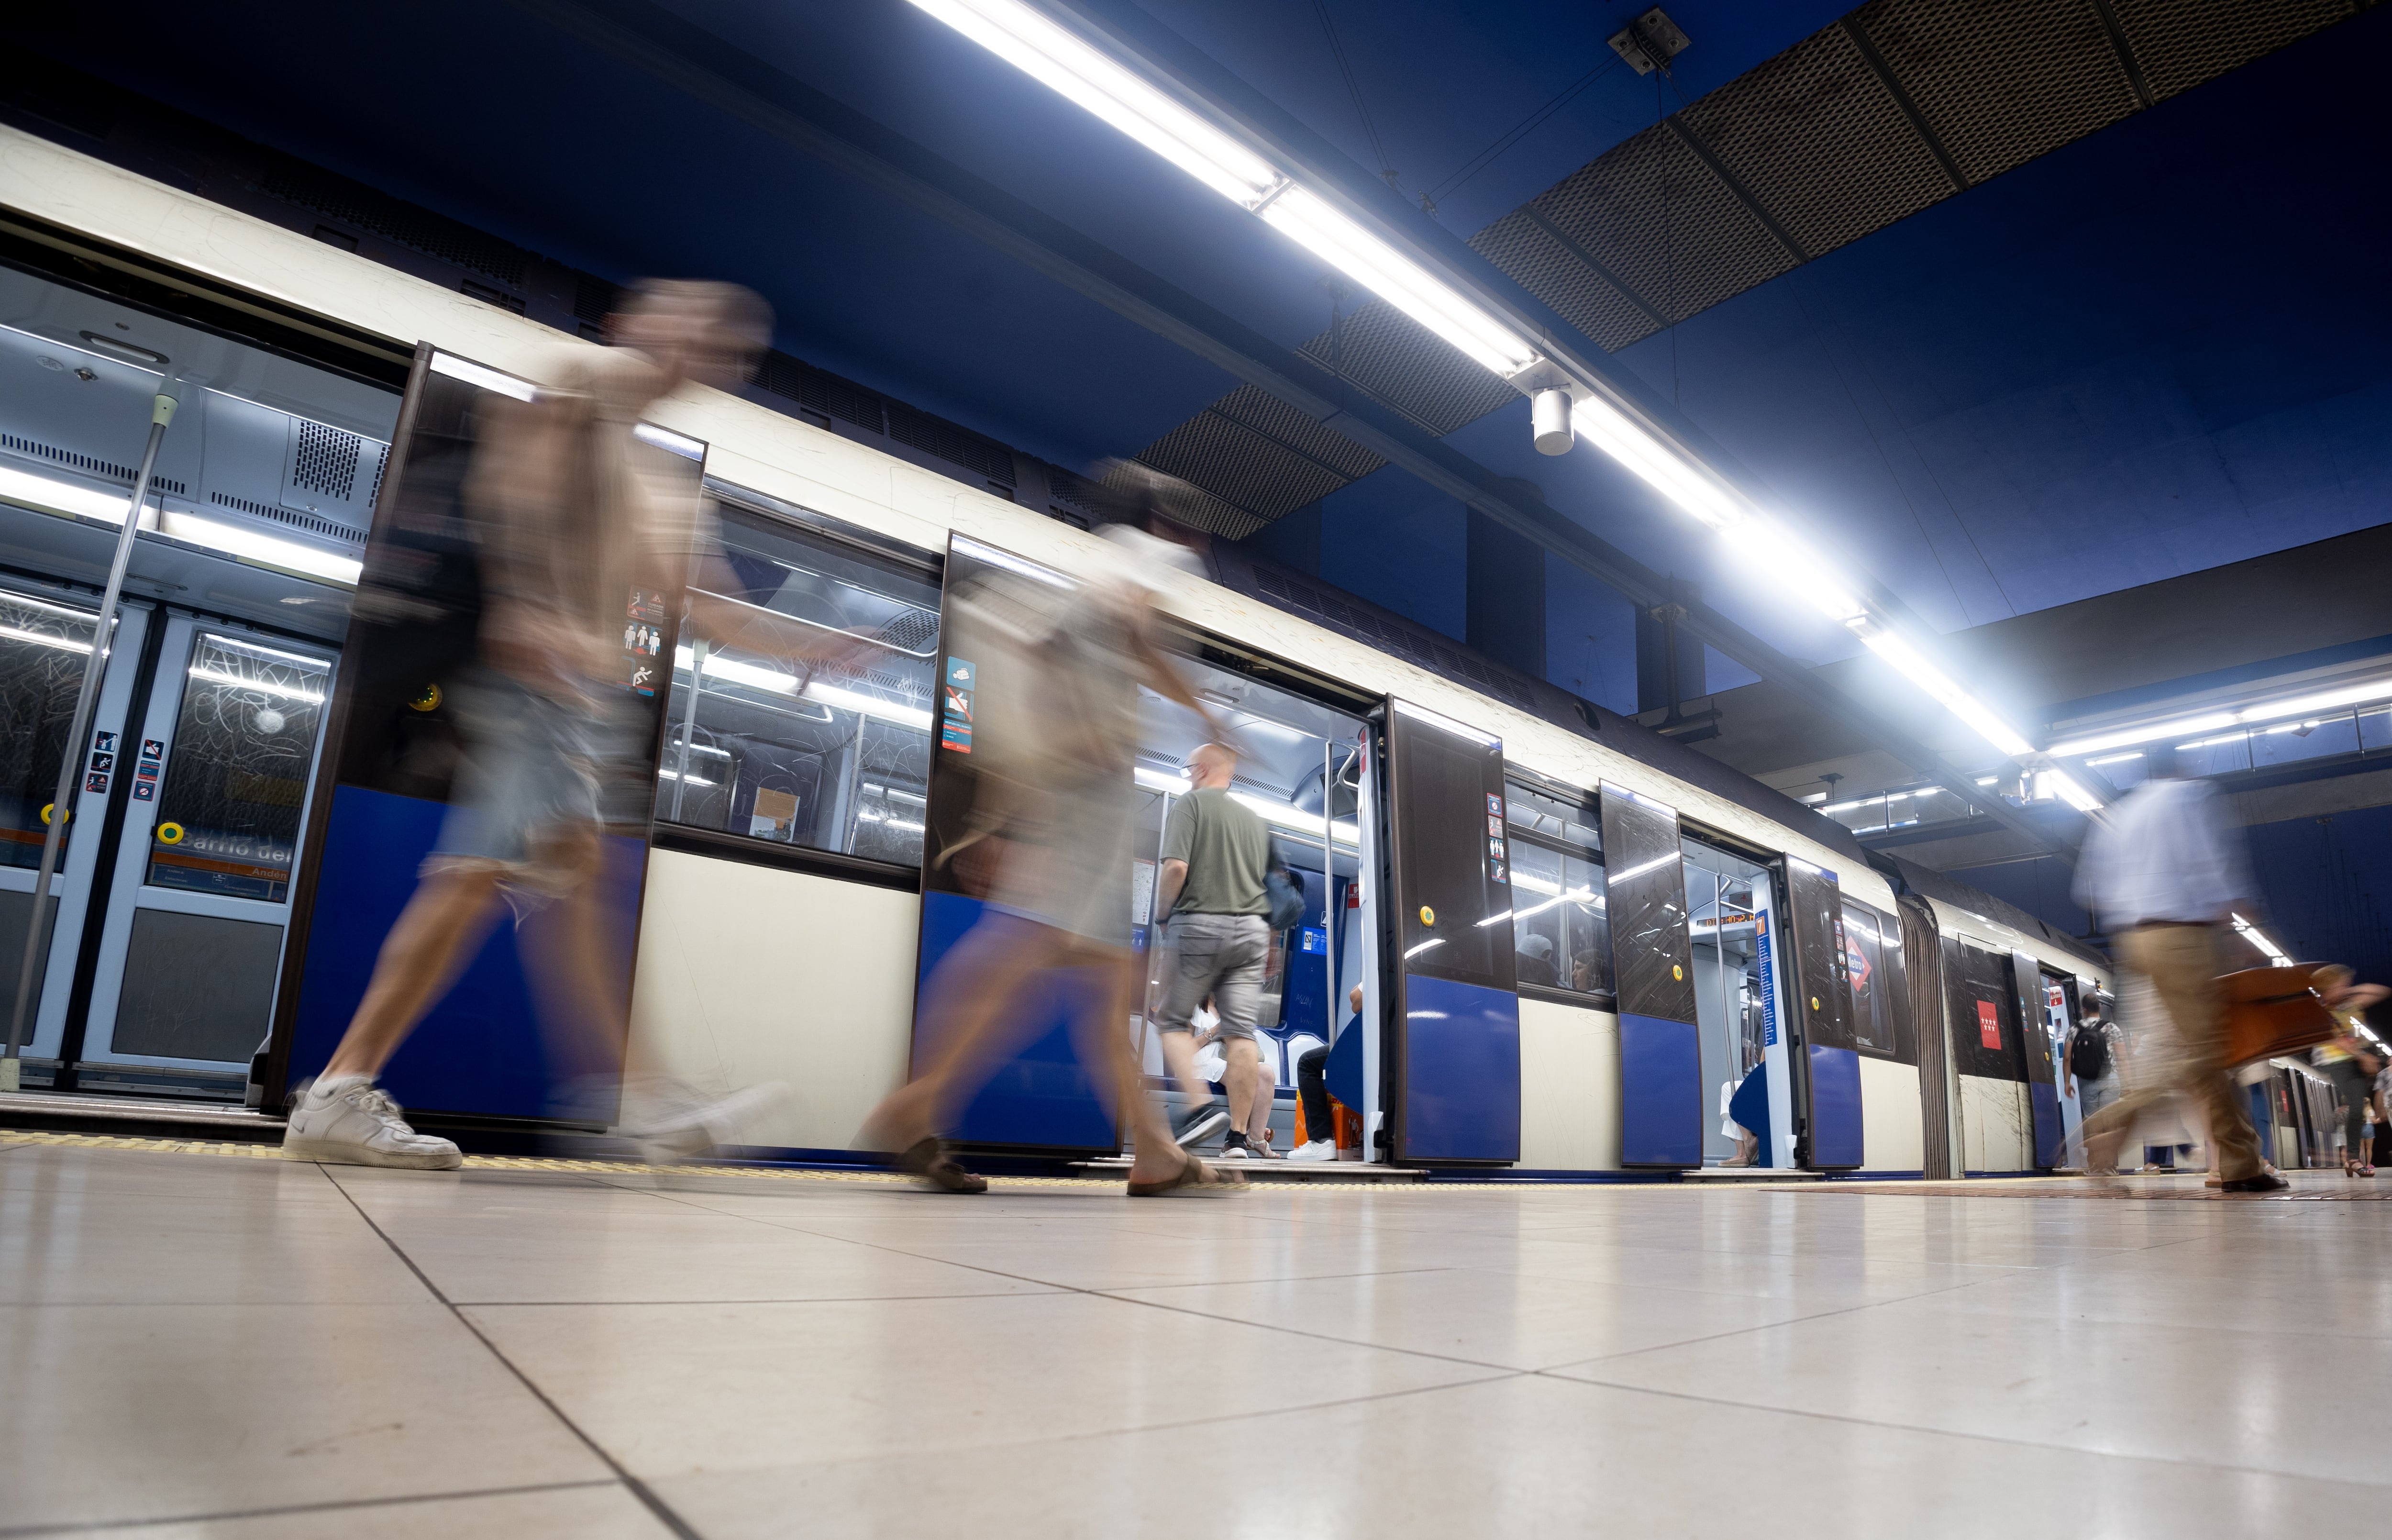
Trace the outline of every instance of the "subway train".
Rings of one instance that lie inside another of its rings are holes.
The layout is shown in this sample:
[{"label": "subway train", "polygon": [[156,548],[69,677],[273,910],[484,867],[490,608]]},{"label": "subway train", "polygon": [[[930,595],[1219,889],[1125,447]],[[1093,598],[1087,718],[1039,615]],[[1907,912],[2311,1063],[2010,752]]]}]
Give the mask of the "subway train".
[{"label": "subway train", "polygon": [[[559,349],[593,345],[592,305],[525,301],[445,272],[421,241],[392,261],[302,201],[239,207],[20,127],[0,126],[0,691],[8,717],[0,943],[17,956],[49,820],[67,819],[58,900],[23,1053],[27,1087],[273,1107],[326,1059],[436,826],[454,755],[430,660],[355,597],[397,566],[438,557],[422,517],[486,395],[525,395]],[[1207,568],[1159,597],[1180,671],[1244,749],[1235,787],[1306,886],[1306,912],[1274,949],[1263,1022],[1276,1129],[1294,1138],[1296,1059],[1330,1046],[1338,1147],[1350,1173],[1644,1181],[1740,1169],[1890,1176],[2027,1173],[2067,1165],[2078,1101],[2060,1055],[2070,1030],[2111,1009],[2116,983],[2103,954],[1945,876],[1864,849],[1845,827],[1680,745],[1228,543],[1194,535]],[[641,430],[651,475],[682,477],[711,502],[742,604],[785,627],[838,637],[839,662],[798,672],[698,633],[670,598],[630,596],[623,685],[655,730],[605,861],[634,1067],[719,1092],[778,1082],[789,1090],[740,1155],[848,1164],[864,1117],[932,1045],[915,1034],[920,982],[983,902],[942,849],[959,825],[963,759],[1016,699],[950,633],[956,585],[994,569],[1067,587],[1098,571],[1102,547],[1068,476],[877,397],[812,376],[671,397]],[[539,917],[500,930],[392,1065],[386,1081],[422,1127],[493,1139],[605,1122],[554,1103],[555,1066],[527,1024],[523,959]],[[1023,1050],[960,1114],[958,1142],[1044,1162],[1109,1159],[1122,1135],[1067,1046],[1086,1000],[1064,980],[1024,1006]],[[1138,700],[1138,850],[1116,880],[1149,972],[1159,839],[1204,722],[1154,694]],[[178,397],[113,635],[97,637],[97,597],[158,391]],[[106,668],[89,742],[64,742],[77,677],[98,644]],[[2283,1077],[2259,1095],[2296,1164],[2307,1091]],[[68,750],[84,757],[70,808],[46,801]],[[1160,1085],[1161,1060],[1142,1006],[1124,1023]]]}]

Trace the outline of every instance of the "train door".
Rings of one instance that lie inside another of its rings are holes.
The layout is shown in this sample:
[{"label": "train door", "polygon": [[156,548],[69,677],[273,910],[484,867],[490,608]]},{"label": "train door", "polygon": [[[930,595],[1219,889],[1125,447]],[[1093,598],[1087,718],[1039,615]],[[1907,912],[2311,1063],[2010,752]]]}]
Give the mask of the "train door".
[{"label": "train door", "polygon": [[[98,608],[84,595],[28,583],[0,586],[0,982],[9,992],[0,1010],[12,1010],[45,836],[57,813],[51,803],[83,672],[90,659]],[[126,734],[136,679],[155,616],[148,606],[127,605],[119,613],[78,785],[69,807],[37,995],[29,1001],[21,1049],[25,1086],[55,1085],[68,1034],[69,1008],[81,957],[89,903],[100,868],[106,814]]]},{"label": "train door", "polygon": [[[1358,817],[1360,779],[1368,765],[1368,728],[1357,712],[1260,676],[1288,676],[1197,636],[1181,636],[1174,665],[1240,750],[1230,794],[1260,817],[1271,835],[1274,856],[1304,889],[1303,920],[1273,936],[1256,1024],[1256,1047],[1268,1098],[1246,1131],[1254,1136],[1267,1118],[1275,1148],[1283,1152],[1296,1143],[1299,1065],[1306,1054],[1346,1040],[1356,1015],[1346,998],[1359,975],[1356,893],[1366,838]],[[1164,915],[1157,912],[1162,842],[1173,809],[1190,789],[1188,764],[1210,734],[1202,717],[1141,687],[1135,807],[1137,835],[1131,879],[1132,940],[1143,968],[1147,1006],[1130,1023],[1143,1068],[1176,1119],[1189,1094],[1168,1079],[1159,1028],[1150,1020],[1168,984],[1173,959]],[[1358,1037],[1328,1072],[1331,1096],[1353,1113],[1363,1110]],[[1198,1071],[1210,1077],[1226,1069],[1225,1044],[1197,1053]],[[1337,1130],[1306,1127],[1306,1141],[1333,1139]],[[1221,1081],[1208,1077],[1212,1095],[1223,1094]],[[1359,1142],[1348,1140],[1354,1159],[1363,1154]]]},{"label": "train door", "polygon": [[[1779,978],[1785,963],[1783,910],[1771,869],[1710,845],[1688,839],[1682,843],[1690,963],[1701,1057],[1700,1102],[1705,1165],[1752,1164],[1784,1168],[1795,1165],[1805,1114]],[[1756,1142],[1748,1160],[1731,1126]]]},{"label": "train door", "polygon": [[[1601,842],[1606,855],[1605,890],[1611,932],[1620,1048],[1622,1164],[1629,1167],[1691,1168],[1706,1163],[1705,1124],[1719,1115],[1706,1102],[1703,1037],[1690,941],[1688,865],[1675,808],[1606,781],[1600,790]],[[1764,1009],[1774,1011],[1774,1001],[1764,996]]]},{"label": "train door", "polygon": [[1401,700],[1390,700],[1387,714],[1385,777],[1391,913],[1382,920],[1393,955],[1383,963],[1390,1007],[1384,1015],[1390,1158],[1398,1163],[1507,1164],[1518,1161],[1520,1145],[1520,1041],[1512,922],[1514,911],[1501,738]]},{"label": "train door", "polygon": [[2081,1148],[2084,1092],[2066,1059],[2070,1038],[2081,1022],[2077,979],[2044,972],[2040,976],[2044,1024],[2052,1055],[2053,1075],[2061,1141],[2060,1156],[2055,1165],[2066,1163],[2069,1152]]},{"label": "train door", "polygon": [[1789,1019],[1800,1023],[1800,1086],[1805,1097],[1797,1149],[1799,1163],[1816,1168],[1856,1168],[1865,1162],[1863,1092],[1850,977],[1850,951],[1840,891],[1835,872],[1789,856],[1780,867],[1787,894],[1787,933],[1793,944],[1785,975],[1786,991],[1794,1005]]},{"label": "train door", "polygon": [[334,650],[181,614],[169,614],[146,701],[124,737],[115,773],[125,795],[77,1077],[86,1090],[172,1074],[241,1083],[268,1032],[301,838],[334,668]]},{"label": "train door", "polygon": [[2046,1170],[2060,1166],[2065,1158],[2062,1115],[2060,1103],[2060,1078],[2056,1045],[2048,1024],[2044,972],[2037,959],[2021,949],[2011,954],[2011,976],[2017,995],[2021,1027],[2019,1044],[2028,1101],[2033,1166]]}]

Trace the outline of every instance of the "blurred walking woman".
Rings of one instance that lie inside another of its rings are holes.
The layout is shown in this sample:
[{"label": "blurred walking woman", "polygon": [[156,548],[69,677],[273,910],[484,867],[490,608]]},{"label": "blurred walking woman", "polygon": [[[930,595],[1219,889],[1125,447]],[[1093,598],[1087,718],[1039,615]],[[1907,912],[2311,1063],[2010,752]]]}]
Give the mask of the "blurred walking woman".
[{"label": "blurred walking woman", "polygon": [[2372,1178],[2376,1174],[2366,1149],[2365,1127],[2376,1075],[2386,1066],[2362,1033],[2365,1008],[2392,995],[2384,985],[2356,984],[2352,969],[2337,964],[2316,970],[2312,982],[2342,1029],[2338,1036],[2312,1051],[2312,1063],[2331,1077],[2344,1101],[2345,1168],[2348,1176]]}]

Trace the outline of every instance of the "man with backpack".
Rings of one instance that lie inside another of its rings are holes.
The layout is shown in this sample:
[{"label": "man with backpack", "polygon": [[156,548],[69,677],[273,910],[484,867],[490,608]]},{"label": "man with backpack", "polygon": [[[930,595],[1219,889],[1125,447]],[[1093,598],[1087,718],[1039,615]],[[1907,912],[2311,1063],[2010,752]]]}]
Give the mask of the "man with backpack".
[{"label": "man with backpack", "polygon": [[[1193,789],[1174,803],[1163,832],[1158,908],[1167,916],[1167,939],[1173,950],[1158,1024],[1164,1064],[1194,1105],[1176,1134],[1183,1147],[1202,1140],[1227,1122],[1224,1158],[1258,1158],[1247,1134],[1262,1075],[1254,1024],[1271,939],[1269,881],[1273,868],[1270,834],[1259,816],[1230,792],[1238,759],[1233,750],[1216,741],[1199,747],[1188,763]],[[1226,1065],[1223,1087],[1229,1103],[1225,1116],[1196,1075],[1192,1015],[1208,995],[1214,998]]]}]

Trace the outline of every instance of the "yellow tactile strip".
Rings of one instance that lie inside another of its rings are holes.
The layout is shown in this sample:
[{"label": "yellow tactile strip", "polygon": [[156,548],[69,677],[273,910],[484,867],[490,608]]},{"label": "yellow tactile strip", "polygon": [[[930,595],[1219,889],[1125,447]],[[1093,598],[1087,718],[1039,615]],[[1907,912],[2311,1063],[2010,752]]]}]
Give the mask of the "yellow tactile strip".
[{"label": "yellow tactile strip", "polygon": [[[912,1178],[895,1172],[831,1170],[781,1167],[691,1164],[652,1168],[640,1162],[530,1156],[467,1155],[462,1164],[467,1170],[534,1171],[617,1175],[654,1172],[670,1175],[912,1187]],[[0,1145],[29,1144],[279,1160],[289,1159],[277,1144],[255,1142],[190,1140],[0,1129]],[[1343,1191],[1436,1191],[1492,1190],[1488,1183],[1273,1182],[1254,1184],[1277,1192],[1328,1188]],[[995,1176],[989,1179],[994,1189],[1056,1188],[1098,1191],[1119,1188],[1119,1178]]]}]

